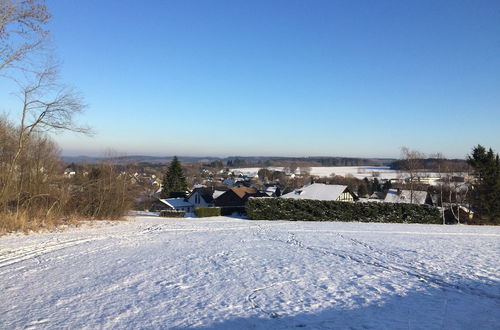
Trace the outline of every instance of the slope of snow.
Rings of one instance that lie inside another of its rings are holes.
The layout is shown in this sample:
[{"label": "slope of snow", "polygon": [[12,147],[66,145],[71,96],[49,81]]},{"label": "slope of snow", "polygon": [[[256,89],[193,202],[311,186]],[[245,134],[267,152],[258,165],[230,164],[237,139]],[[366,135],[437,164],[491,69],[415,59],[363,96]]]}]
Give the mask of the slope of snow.
[{"label": "slope of snow", "polygon": [[139,215],[124,222],[100,222],[60,232],[0,237],[0,328],[148,328],[281,329],[301,327],[316,329],[499,329],[500,323],[500,227],[482,227],[388,224],[263,221],[253,221],[221,217],[201,219],[173,219]]}]

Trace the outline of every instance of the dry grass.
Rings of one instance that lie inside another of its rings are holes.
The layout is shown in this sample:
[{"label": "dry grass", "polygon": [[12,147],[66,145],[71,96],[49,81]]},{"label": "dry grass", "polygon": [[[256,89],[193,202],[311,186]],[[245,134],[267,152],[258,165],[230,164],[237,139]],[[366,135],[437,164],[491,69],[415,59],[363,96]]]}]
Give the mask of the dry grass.
[{"label": "dry grass", "polygon": [[26,210],[15,212],[4,212],[0,213],[0,235],[16,232],[21,232],[25,233],[36,232],[43,230],[52,230],[63,225],[78,226],[81,224],[82,218],[75,215],[64,217],[47,215],[33,214]]}]

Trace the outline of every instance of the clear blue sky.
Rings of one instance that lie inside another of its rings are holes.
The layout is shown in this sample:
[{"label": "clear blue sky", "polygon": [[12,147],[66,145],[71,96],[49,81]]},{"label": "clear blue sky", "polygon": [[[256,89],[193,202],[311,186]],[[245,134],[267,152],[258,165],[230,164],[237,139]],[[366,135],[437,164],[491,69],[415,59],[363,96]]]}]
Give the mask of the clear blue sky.
[{"label": "clear blue sky", "polygon": [[194,1],[185,0],[173,1],[47,0],[54,17],[50,25],[58,57],[63,61],[62,79],[77,87],[84,95],[89,107],[80,120],[93,126],[97,134],[92,138],[68,134],[55,136],[65,154],[101,154],[107,147],[126,154],[177,155],[241,155],[398,157],[401,145],[430,154],[439,151],[450,157],[464,157],[478,143],[500,151],[500,1],[333,1]]}]

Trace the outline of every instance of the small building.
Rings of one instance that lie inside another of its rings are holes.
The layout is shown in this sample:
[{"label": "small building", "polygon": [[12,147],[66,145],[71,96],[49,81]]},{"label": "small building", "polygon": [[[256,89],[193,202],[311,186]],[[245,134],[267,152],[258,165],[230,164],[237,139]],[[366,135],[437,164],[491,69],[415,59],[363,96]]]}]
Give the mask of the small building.
[{"label": "small building", "polygon": [[412,192],[411,190],[393,189],[389,189],[385,198],[383,202],[390,203],[403,203],[425,205],[434,205],[431,195],[426,191],[419,191],[415,190]]},{"label": "small building", "polygon": [[225,192],[219,196],[215,200],[215,206],[222,207],[239,207],[243,208],[245,205],[247,200],[251,197],[268,197],[268,195],[264,193],[260,192],[254,187],[238,186],[239,187],[234,187]]},{"label": "small building", "polygon": [[194,205],[186,200],[185,198],[170,198],[166,199],[158,199],[153,202],[150,211],[155,212],[159,212],[163,210],[172,210],[183,211],[187,213],[194,212]]},{"label": "small building", "polygon": [[194,207],[209,207],[214,205],[214,197],[213,199],[214,190],[211,188],[203,187],[199,187],[201,188],[195,188],[191,193],[186,199],[188,202],[194,205]]},{"label": "small building", "polygon": [[329,201],[342,201],[353,202],[358,199],[356,195],[349,190],[347,186],[343,185],[331,185],[320,183],[314,183],[305,186],[299,189],[297,189],[289,193],[282,195],[281,198],[304,199],[316,200]]},{"label": "small building", "polygon": [[265,189],[265,193],[270,197],[280,197],[281,195],[281,191],[279,187],[277,186],[266,186]]}]

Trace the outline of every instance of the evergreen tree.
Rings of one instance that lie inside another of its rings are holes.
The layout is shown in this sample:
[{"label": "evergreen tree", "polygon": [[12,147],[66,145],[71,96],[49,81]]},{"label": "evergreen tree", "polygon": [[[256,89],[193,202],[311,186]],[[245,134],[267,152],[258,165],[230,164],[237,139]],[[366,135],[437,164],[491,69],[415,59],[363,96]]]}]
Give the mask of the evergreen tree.
[{"label": "evergreen tree", "polygon": [[495,154],[491,148],[487,151],[483,146],[479,145],[473,148],[472,154],[468,158],[468,164],[474,169],[474,175],[476,179],[473,185],[472,204],[479,213],[482,218],[486,218],[500,224],[500,162],[498,154]]},{"label": "evergreen tree", "polygon": [[[370,181],[366,176],[363,180],[367,188],[367,193],[365,194],[370,195],[372,195],[374,191],[373,192],[373,188],[372,185]],[[359,195],[359,190],[358,193]]]},{"label": "evergreen tree", "polygon": [[362,197],[366,197],[368,194],[368,188],[365,182],[366,181],[361,181],[361,182],[358,187],[358,196]]},{"label": "evergreen tree", "polygon": [[386,192],[390,189],[392,188],[392,184],[390,180],[386,180],[383,185],[382,188],[383,191]]},{"label": "evergreen tree", "polygon": [[178,156],[174,156],[167,170],[164,175],[162,180],[163,188],[161,194],[161,198],[185,197],[187,189],[187,184],[186,179],[183,172],[181,164],[177,157]]}]

